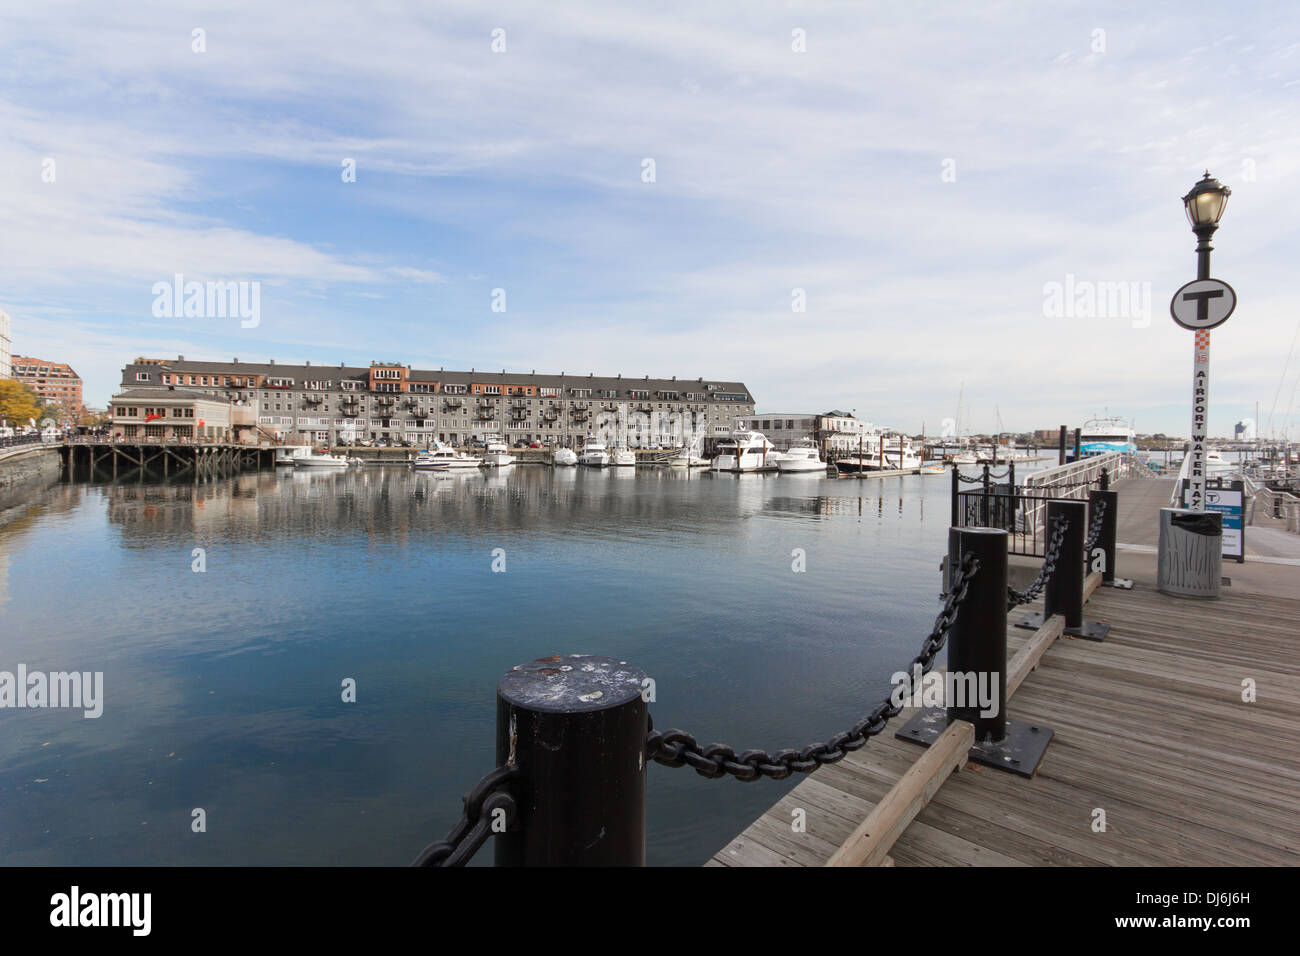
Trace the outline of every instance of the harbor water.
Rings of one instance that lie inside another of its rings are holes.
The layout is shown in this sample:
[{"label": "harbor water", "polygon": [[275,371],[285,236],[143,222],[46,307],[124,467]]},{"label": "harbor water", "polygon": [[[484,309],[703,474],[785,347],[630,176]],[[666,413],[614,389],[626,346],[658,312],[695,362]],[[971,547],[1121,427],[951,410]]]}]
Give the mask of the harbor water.
[{"label": "harbor water", "polygon": [[[514,664],[557,653],[593,653],[629,660],[655,678],[655,727],[677,727],[739,749],[801,747],[846,728],[889,691],[890,676],[916,653],[936,614],[949,515],[947,474],[860,480],[808,475],[717,475],[649,468],[598,471],[517,465],[498,474],[413,474],[401,467],[265,471],[207,484],[63,484],[8,515],[0,530],[0,670],[103,672],[102,716],[71,709],[0,710],[0,862],[11,865],[197,864],[402,865],[456,822],[463,793],[494,763],[495,681]],[[706,781],[691,770],[649,768],[647,862],[699,865],[798,781]],[[348,680],[355,682],[355,703],[342,700]]]}]

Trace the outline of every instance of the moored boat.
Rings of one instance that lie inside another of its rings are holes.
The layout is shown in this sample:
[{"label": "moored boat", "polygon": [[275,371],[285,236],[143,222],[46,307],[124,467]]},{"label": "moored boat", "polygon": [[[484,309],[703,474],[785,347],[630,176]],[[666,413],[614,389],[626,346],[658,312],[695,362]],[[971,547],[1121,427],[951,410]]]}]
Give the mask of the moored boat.
[{"label": "moored boat", "polygon": [[477,469],[483,461],[479,458],[467,455],[436,441],[431,448],[419,452],[411,463],[412,470],[421,471],[444,471]]},{"label": "moored boat", "polygon": [[812,439],[806,438],[791,447],[777,463],[779,473],[825,472],[827,467]]},{"label": "moored boat", "polygon": [[343,456],[334,455],[324,452],[318,452],[313,454],[294,457],[292,463],[295,468],[342,467],[348,467],[349,459]]},{"label": "moored boat", "polygon": [[578,458],[578,464],[590,467],[604,468],[609,462],[609,455],[603,443],[593,439],[588,439],[584,445],[582,453]]},{"label": "moored boat", "polygon": [[485,439],[485,452],[480,464],[486,467],[503,467],[514,463],[516,459],[510,454],[508,446],[498,436],[490,436]]},{"label": "moored boat", "polygon": [[718,442],[717,453],[710,463],[710,471],[717,472],[748,473],[775,470],[775,463],[769,463],[769,456],[774,450],[772,443],[761,433],[745,429],[737,429],[729,439]]},{"label": "moored boat", "polygon": [[578,463],[578,456],[574,451],[568,448],[558,448],[553,452],[552,459],[552,464],[556,466],[576,466]]}]

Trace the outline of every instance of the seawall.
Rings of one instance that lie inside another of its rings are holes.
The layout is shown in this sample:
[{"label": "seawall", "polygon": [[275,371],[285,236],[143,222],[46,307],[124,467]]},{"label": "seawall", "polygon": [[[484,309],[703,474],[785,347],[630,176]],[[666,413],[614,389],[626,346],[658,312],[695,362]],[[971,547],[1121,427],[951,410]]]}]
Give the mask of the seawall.
[{"label": "seawall", "polygon": [[0,511],[17,506],[59,480],[61,472],[61,458],[57,448],[35,448],[0,457]]}]

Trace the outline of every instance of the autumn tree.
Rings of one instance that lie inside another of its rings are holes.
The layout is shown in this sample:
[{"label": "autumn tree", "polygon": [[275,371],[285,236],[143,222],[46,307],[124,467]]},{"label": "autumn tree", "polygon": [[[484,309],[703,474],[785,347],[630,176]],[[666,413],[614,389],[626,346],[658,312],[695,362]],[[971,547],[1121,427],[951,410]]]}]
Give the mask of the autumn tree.
[{"label": "autumn tree", "polygon": [[39,421],[42,414],[42,404],[33,389],[14,379],[0,379],[0,417],[13,427],[27,426],[29,419],[35,418]]}]

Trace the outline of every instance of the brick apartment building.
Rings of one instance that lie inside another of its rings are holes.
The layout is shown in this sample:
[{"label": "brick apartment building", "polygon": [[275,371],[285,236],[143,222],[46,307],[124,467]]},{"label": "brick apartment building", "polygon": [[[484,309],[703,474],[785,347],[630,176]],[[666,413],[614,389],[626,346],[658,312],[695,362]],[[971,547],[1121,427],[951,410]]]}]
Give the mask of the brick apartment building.
[{"label": "brick apartment building", "polygon": [[67,364],[29,357],[12,356],[12,377],[33,389],[44,403],[61,406],[69,416],[80,415],[83,410],[83,383],[79,375]]}]

